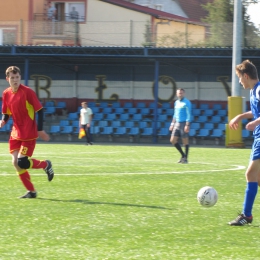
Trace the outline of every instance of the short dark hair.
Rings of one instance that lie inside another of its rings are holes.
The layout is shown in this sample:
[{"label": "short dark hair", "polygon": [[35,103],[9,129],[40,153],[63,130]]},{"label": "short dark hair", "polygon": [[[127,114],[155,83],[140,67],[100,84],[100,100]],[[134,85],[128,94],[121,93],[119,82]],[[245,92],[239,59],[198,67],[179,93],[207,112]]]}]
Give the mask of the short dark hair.
[{"label": "short dark hair", "polygon": [[250,78],[254,80],[254,79],[258,79],[258,74],[257,70],[255,66],[252,62],[248,60],[244,60],[242,63],[237,65],[236,68],[236,74],[238,75],[242,75],[246,73]]},{"label": "short dark hair", "polygon": [[11,66],[7,68],[6,71],[6,76],[9,77],[10,73],[17,74],[17,73],[21,75],[21,73],[20,69],[16,66]]},{"label": "short dark hair", "polygon": [[186,91],[182,88],[178,88],[177,91],[181,91],[185,92]]}]

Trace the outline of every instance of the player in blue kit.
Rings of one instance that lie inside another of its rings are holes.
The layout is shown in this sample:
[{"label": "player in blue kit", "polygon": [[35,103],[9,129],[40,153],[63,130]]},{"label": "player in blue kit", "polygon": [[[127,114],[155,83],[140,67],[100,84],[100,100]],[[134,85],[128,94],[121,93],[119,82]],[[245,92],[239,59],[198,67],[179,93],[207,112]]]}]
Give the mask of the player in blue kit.
[{"label": "player in blue kit", "polygon": [[[191,112],[191,102],[186,98],[185,97],[185,90],[181,88],[176,90],[176,95],[178,99],[175,101],[174,108],[174,113],[173,118],[171,124],[168,131],[172,131],[170,142],[174,145],[181,155],[181,159],[177,162],[185,164],[188,163],[189,141],[189,136],[188,134],[190,130]],[[182,138],[182,142],[185,147],[185,151],[184,153],[181,147],[181,146],[178,141],[179,137]]]},{"label": "player in blue kit", "polygon": [[239,78],[239,81],[242,85],[244,89],[250,90],[250,103],[251,111],[246,112],[238,115],[232,119],[229,123],[229,127],[232,129],[238,129],[238,123],[243,119],[247,119],[252,118],[252,121],[248,123],[245,127],[248,130],[253,132],[254,137],[249,164],[245,174],[247,183],[244,199],[243,210],[241,214],[239,214],[237,218],[229,223],[229,225],[234,226],[242,226],[246,224],[252,223],[253,220],[252,211],[255,198],[258,191],[258,186],[260,183],[260,84],[258,76],[257,70],[254,64],[247,59],[240,64],[236,66],[236,73]]}]

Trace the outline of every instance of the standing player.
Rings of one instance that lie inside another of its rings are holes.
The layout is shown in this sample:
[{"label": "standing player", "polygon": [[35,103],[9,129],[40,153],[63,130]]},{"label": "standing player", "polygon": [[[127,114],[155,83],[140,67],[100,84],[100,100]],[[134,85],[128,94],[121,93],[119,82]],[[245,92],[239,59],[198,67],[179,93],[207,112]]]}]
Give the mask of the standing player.
[{"label": "standing player", "polygon": [[79,127],[83,128],[85,132],[86,140],[86,144],[88,145],[92,145],[93,143],[91,142],[90,125],[91,127],[92,116],[93,114],[91,108],[90,109],[87,105],[87,102],[82,102],[81,105],[82,105],[82,109],[80,110]]},{"label": "standing player", "polygon": [[[19,68],[15,66],[12,66],[6,69],[6,80],[9,82],[10,86],[3,91],[2,102],[2,120],[0,120],[0,127],[3,127],[7,122],[11,115],[13,119],[13,126],[9,141],[9,148],[12,158],[12,162],[18,174],[20,179],[27,191],[27,193],[19,198],[37,198],[37,193],[31,180],[27,169],[44,169],[48,177],[49,182],[53,179],[54,175],[51,162],[49,160],[41,161],[36,159],[30,158],[33,154],[38,136],[45,141],[49,141],[49,136],[43,129],[43,108],[34,91],[28,87],[21,84],[21,73]],[[35,111],[38,113],[38,122],[36,123]]]},{"label": "standing player", "polygon": [[245,174],[247,183],[244,199],[243,210],[241,214],[239,214],[237,218],[229,223],[230,225],[235,226],[242,226],[249,223],[252,223],[253,220],[252,211],[255,198],[258,191],[258,185],[260,185],[260,82],[259,82],[257,70],[254,64],[247,59],[240,64],[236,66],[236,73],[239,79],[240,84],[242,84],[243,88],[250,90],[250,103],[251,111],[246,112],[238,115],[232,119],[229,123],[229,127],[232,129],[238,129],[238,124],[242,119],[246,119],[253,118],[253,120],[246,125],[246,129],[253,132],[254,136],[254,140],[251,153],[249,164]]},{"label": "standing player", "polygon": [[[176,90],[176,95],[178,99],[175,101],[173,118],[171,124],[168,131],[172,131],[170,142],[174,145],[181,155],[181,159],[177,162],[185,164],[188,163],[189,141],[189,136],[188,134],[190,130],[191,112],[191,102],[186,98],[185,97],[185,90],[181,88]],[[182,139],[182,142],[185,147],[185,154],[183,151],[180,144],[178,142],[179,137],[183,138]]]}]

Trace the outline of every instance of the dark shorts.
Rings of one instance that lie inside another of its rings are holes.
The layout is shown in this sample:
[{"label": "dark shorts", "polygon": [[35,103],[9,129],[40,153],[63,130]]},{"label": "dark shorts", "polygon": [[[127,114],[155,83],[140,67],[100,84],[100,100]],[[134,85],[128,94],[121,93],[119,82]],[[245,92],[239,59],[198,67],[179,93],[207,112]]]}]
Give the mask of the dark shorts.
[{"label": "dark shorts", "polygon": [[177,121],[174,125],[174,127],[172,131],[172,134],[170,135],[183,138],[187,138],[189,137],[188,133],[184,132],[184,127],[185,129],[186,122],[177,123]]}]

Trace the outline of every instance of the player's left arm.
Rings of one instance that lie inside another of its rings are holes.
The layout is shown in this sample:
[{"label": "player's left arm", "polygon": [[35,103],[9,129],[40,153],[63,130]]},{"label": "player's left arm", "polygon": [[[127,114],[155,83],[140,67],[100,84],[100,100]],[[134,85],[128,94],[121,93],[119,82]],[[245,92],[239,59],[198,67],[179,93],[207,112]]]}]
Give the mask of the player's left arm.
[{"label": "player's left arm", "polygon": [[2,114],[2,120],[0,120],[0,128],[4,126],[7,122],[9,118],[9,115],[7,114]]},{"label": "player's left arm", "polygon": [[187,117],[186,118],[186,122],[184,130],[187,134],[190,130],[191,116],[191,102],[188,100],[187,99],[186,106],[186,113]]},{"label": "player's left arm", "polygon": [[44,113],[43,108],[37,111],[38,117],[37,126],[38,134],[41,139],[45,141],[49,141],[50,139],[49,135],[43,130],[43,123]]}]

